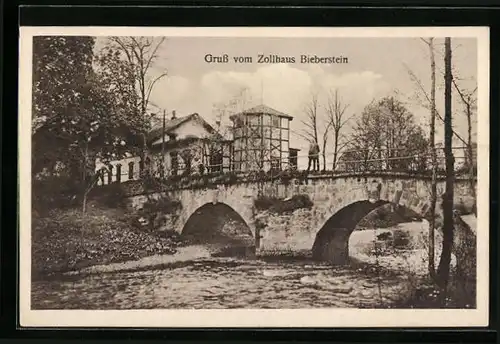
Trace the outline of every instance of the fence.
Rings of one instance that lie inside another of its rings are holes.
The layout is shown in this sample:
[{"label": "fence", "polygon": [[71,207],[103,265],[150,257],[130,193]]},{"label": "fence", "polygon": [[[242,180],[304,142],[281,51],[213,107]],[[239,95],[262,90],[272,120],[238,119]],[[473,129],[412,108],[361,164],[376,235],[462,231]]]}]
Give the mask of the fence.
[{"label": "fence", "polygon": [[[229,164],[222,164],[191,166],[179,159],[176,169],[162,168],[148,160],[145,164],[136,158],[125,163],[112,163],[99,169],[97,173],[99,174],[98,185],[104,185],[142,179],[145,174],[162,179],[172,176],[202,175],[207,174],[242,173],[256,171],[264,171],[276,175],[288,170],[301,170],[301,166],[307,166],[308,155],[300,155],[293,157],[263,159],[257,162],[253,161],[229,162]],[[330,159],[329,168],[321,167],[319,172],[311,171],[317,173],[327,172],[331,174],[353,172],[357,173],[384,172],[401,172],[427,174],[432,174],[432,154],[428,153],[403,156],[395,156],[349,160],[345,159],[349,152],[360,154],[365,153],[357,149],[356,151],[345,151],[340,155],[334,170]],[[471,174],[470,165],[466,155],[462,156],[455,156],[455,171],[459,174]],[[438,174],[444,174],[444,156],[438,156]],[[318,155],[320,165],[322,165],[323,154]],[[372,149],[366,156],[372,155],[378,151]],[[455,151],[464,149],[464,147],[452,147]],[[474,160],[473,173],[476,174],[476,164]],[[333,154],[325,154],[325,157],[332,158]],[[301,160],[304,164],[294,163]],[[392,152],[399,151],[395,148]]]}]

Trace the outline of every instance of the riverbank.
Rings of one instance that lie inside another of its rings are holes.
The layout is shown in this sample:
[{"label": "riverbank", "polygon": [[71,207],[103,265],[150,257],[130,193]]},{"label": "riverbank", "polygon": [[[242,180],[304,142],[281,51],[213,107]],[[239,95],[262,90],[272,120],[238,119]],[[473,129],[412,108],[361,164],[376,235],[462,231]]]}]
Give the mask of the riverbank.
[{"label": "riverbank", "polygon": [[[442,308],[436,289],[426,278],[427,257],[425,240],[427,227],[421,222],[404,223],[388,228],[356,230],[349,241],[351,262],[350,266],[336,267],[311,260],[310,254],[287,256],[259,256],[254,259],[213,257],[217,247],[208,245],[190,245],[171,235],[150,233],[131,226],[126,214],[116,209],[94,209],[84,216],[77,211],[56,212],[49,218],[36,219],[34,224],[33,257],[34,274],[44,278],[33,278],[33,301],[36,308],[66,308],[66,303],[59,304],[61,296],[75,307],[115,307],[116,298],[126,292],[127,300],[120,308],[134,308],[139,306],[206,307],[256,307],[272,308],[280,305],[290,307],[319,307],[313,300],[323,298],[323,306],[371,308]],[[451,289],[444,308],[475,308],[474,302],[467,301],[459,290]],[[256,298],[260,292],[271,293],[272,305],[261,304],[253,299],[246,303],[238,298],[243,296],[235,292],[231,300],[226,300],[224,292],[237,290]],[[143,291],[135,288],[152,284],[157,288],[152,298],[142,301],[133,298]],[[174,288],[180,300],[163,294],[164,288]],[[83,292],[92,291],[90,296],[75,295],[75,287]],[[205,279],[218,286],[220,293],[205,284]],[[231,273],[242,277],[235,287]],[[198,301],[197,293],[211,294]],[[276,284],[275,289],[267,289],[266,282]],[[101,295],[103,286],[113,294]],[[251,281],[263,285],[255,289]],[[306,299],[297,299],[306,294]],[[91,299],[93,294],[99,301]],[[112,284],[117,281],[118,287]]]},{"label": "riverbank", "polygon": [[121,262],[89,266],[80,270],[70,271],[63,274],[65,276],[70,276],[81,277],[94,274],[98,274],[120,272],[137,272],[147,270],[156,270],[168,268],[174,268],[183,263],[190,262],[211,257],[212,253],[207,247],[199,245],[192,245],[194,246],[179,247],[174,254],[158,254],[141,258],[137,260],[130,260]]},{"label": "riverbank", "polygon": [[164,232],[150,232],[133,224],[133,218],[123,210],[90,206],[86,214],[82,214],[80,209],[55,210],[43,217],[34,218],[32,222],[32,279],[36,280],[88,268],[92,266],[126,262],[157,255],[170,255],[175,254],[181,244],[181,240],[176,233]]}]

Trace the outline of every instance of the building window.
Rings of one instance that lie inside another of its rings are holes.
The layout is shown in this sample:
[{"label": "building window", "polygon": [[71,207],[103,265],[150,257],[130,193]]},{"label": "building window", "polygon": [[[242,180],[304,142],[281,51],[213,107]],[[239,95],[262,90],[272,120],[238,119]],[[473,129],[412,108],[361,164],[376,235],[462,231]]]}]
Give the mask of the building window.
[{"label": "building window", "polygon": [[281,129],[281,139],[284,140],[289,140],[289,130],[287,129]]},{"label": "building window", "polygon": [[116,179],[117,183],[120,183],[121,181],[121,164],[117,164],[116,167]]},{"label": "building window", "polygon": [[297,160],[298,152],[295,150],[290,150],[290,155],[289,160],[290,164],[290,168],[295,169],[297,169]]},{"label": "building window", "polygon": [[105,183],[105,169],[101,168],[99,171],[99,175],[100,185],[104,185]]},{"label": "building window", "polygon": [[248,115],[249,124],[252,126],[259,126],[259,117],[255,115],[250,115],[249,117]]},{"label": "building window", "polygon": [[281,127],[287,129],[289,125],[289,119],[287,118],[281,118]]},{"label": "building window", "polygon": [[134,162],[129,162],[128,167],[128,179],[131,180],[134,178]]},{"label": "building window", "polygon": [[108,184],[111,184],[112,183],[113,171],[113,167],[114,166],[110,165],[108,167],[109,170],[108,175]]},{"label": "building window", "polygon": [[263,116],[263,125],[265,126],[269,126],[270,124],[270,122],[271,116],[266,114],[264,115]]},{"label": "building window", "polygon": [[213,172],[218,172],[222,171],[222,167],[223,159],[222,150],[220,149],[213,149],[210,155],[210,171]]},{"label": "building window", "polygon": [[274,127],[278,127],[279,129],[280,125],[280,118],[275,116],[272,119],[272,126]]}]

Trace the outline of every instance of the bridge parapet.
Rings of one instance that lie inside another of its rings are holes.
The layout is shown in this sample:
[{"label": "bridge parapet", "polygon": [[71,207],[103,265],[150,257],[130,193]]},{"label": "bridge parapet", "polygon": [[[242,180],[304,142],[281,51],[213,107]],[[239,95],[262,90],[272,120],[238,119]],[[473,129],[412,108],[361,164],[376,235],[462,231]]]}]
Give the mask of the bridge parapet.
[{"label": "bridge parapet", "polygon": [[[161,179],[152,176],[139,179],[132,179],[121,183],[117,182],[99,186],[93,190],[92,194],[97,195],[105,193],[119,185],[125,196],[129,197],[149,193],[164,191],[171,191],[193,189],[216,188],[220,185],[231,185],[262,184],[272,182],[276,184],[293,185],[304,185],[329,182],[333,183],[337,180],[341,180],[351,178],[358,178],[358,181],[364,181],[368,185],[376,181],[382,181],[393,180],[400,184],[397,187],[402,190],[402,181],[407,180],[417,180],[430,181],[432,177],[429,173],[402,172],[386,171],[352,172],[335,172],[329,171],[313,173],[308,173],[307,171],[292,170],[288,171],[274,172],[235,172],[217,173],[201,175],[173,176]],[[468,180],[466,177],[458,177],[454,180],[461,182]],[[440,175],[437,181],[444,181],[444,176]]]}]

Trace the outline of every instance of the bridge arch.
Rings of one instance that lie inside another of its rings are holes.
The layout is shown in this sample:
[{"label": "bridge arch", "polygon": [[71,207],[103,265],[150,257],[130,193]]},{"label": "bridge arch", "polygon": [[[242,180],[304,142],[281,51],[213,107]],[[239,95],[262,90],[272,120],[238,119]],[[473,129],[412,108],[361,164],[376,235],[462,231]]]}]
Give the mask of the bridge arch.
[{"label": "bridge arch", "polygon": [[210,246],[214,255],[231,255],[248,254],[248,250],[253,251],[255,247],[255,241],[251,230],[248,224],[242,216],[232,207],[227,204],[220,202],[210,202],[202,205],[195,210],[187,219],[181,230],[181,235],[184,239],[193,244],[200,244]]},{"label": "bridge arch", "polygon": [[316,235],[312,249],[313,258],[319,260],[328,261],[335,265],[343,265],[348,263],[349,259],[349,239],[357,224],[365,217],[376,209],[388,204],[393,204],[398,207],[404,207],[422,218],[428,218],[429,201],[424,195],[420,195],[414,190],[403,190],[397,185],[379,182],[373,179],[373,183],[364,188],[357,188],[349,191],[342,200],[337,200],[334,206],[330,207],[323,215],[318,226],[319,230]]}]

